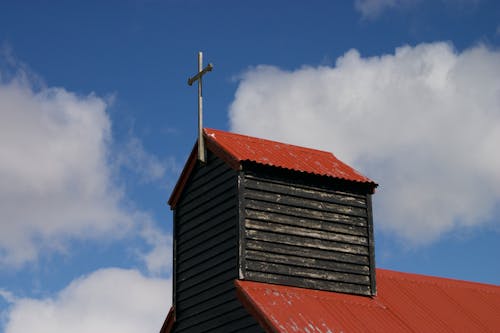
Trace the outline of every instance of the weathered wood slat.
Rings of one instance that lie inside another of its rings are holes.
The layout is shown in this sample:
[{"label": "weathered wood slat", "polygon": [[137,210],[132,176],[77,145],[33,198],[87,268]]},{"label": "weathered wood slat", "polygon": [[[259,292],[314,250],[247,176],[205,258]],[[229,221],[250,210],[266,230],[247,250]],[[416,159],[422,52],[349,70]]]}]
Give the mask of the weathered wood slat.
[{"label": "weathered wood slat", "polygon": [[253,219],[245,219],[245,226],[247,229],[260,230],[288,235],[292,235],[311,238],[327,240],[349,244],[368,246],[367,238],[360,236],[347,235],[300,227],[271,222],[255,220]]},{"label": "weathered wood slat", "polygon": [[228,286],[234,287],[234,280],[236,276],[235,272],[229,270],[218,276],[217,279],[206,280],[208,281],[203,284],[199,285],[195,288],[188,289],[180,295],[176,302],[186,302],[191,300],[200,298],[200,300],[207,299],[216,295],[222,290],[226,290]]},{"label": "weathered wood slat", "polygon": [[201,218],[191,224],[186,223],[185,225],[191,226],[188,233],[184,235],[179,241],[178,239],[178,244],[189,242],[194,238],[202,234],[205,234],[214,228],[215,228],[221,224],[228,225],[234,225],[237,217],[234,205],[233,208],[221,213],[221,214],[216,216],[216,218],[207,220]]},{"label": "weathered wood slat", "polygon": [[286,193],[278,193],[262,191],[259,191],[247,189],[245,192],[245,198],[274,203],[278,203],[287,206],[298,207],[317,210],[319,211],[349,215],[357,216],[366,218],[366,208],[362,208],[354,206],[344,205],[322,201],[315,199],[303,198],[289,195]]},{"label": "weathered wood slat", "polygon": [[246,317],[238,321],[238,326],[236,326],[234,330],[230,329],[227,330],[227,332],[232,333],[266,333],[256,321],[253,317],[247,316]]},{"label": "weathered wood slat", "polygon": [[229,270],[234,270],[235,265],[234,258],[230,258],[230,259],[220,263],[218,266],[212,268],[211,270],[205,271],[203,275],[200,275],[184,277],[182,280],[178,279],[177,284],[178,292],[182,292],[182,291],[193,287],[197,285],[205,283],[209,280],[214,278]]},{"label": "weathered wood slat", "polygon": [[369,261],[368,256],[364,256],[319,249],[317,248],[307,248],[299,246],[290,245],[261,241],[249,240],[245,243],[248,250],[254,250],[268,253],[285,254],[325,260],[332,260],[341,263],[349,263],[359,265],[368,265]]},{"label": "weathered wood slat", "polygon": [[295,217],[289,215],[278,213],[260,211],[251,209],[247,209],[244,214],[247,218],[283,224],[299,226],[341,234],[367,237],[367,228],[352,225],[335,223],[335,222],[326,221]]},{"label": "weathered wood slat", "polygon": [[178,223],[177,228],[177,232],[178,238],[185,237],[185,233],[189,232],[196,228],[198,228],[207,223],[211,221],[216,221],[222,219],[227,219],[228,213],[232,216],[234,216],[237,205],[235,201],[228,198],[227,200],[216,206],[207,212],[190,218],[189,220],[185,219],[181,219],[182,223]]},{"label": "weathered wood slat", "polygon": [[327,185],[322,182],[315,184],[308,183],[310,182],[305,183],[303,179],[286,177],[285,180],[282,175],[278,177],[271,175],[267,173],[256,173],[247,171],[245,174],[245,178],[250,181],[254,180],[255,181],[265,182],[275,184],[287,186],[292,183],[294,187],[300,188],[306,190],[320,191],[333,194],[355,198],[361,200],[360,203],[365,197],[365,193],[357,193],[350,191],[346,191],[346,189],[337,187],[332,189],[331,183]]},{"label": "weathered wood slat", "polygon": [[299,198],[303,198],[338,204],[347,205],[355,207],[366,208],[366,202],[364,197],[355,196],[345,193],[340,193],[329,191],[316,187],[307,187],[295,184],[291,185],[290,183],[284,183],[255,178],[256,177],[245,177],[244,183],[246,188],[250,190],[264,191],[279,194],[286,194],[290,196],[294,196]]},{"label": "weathered wood slat", "polygon": [[181,275],[178,281],[180,283],[186,281],[195,276],[200,275],[205,273],[209,273],[208,271],[220,265],[226,264],[229,260],[234,259],[233,263],[236,267],[236,262],[237,251],[227,251],[213,257],[198,265],[189,267],[181,272],[185,273]]},{"label": "weathered wood slat", "polygon": [[240,318],[235,320],[223,326],[215,328],[220,332],[237,333],[266,333],[260,326],[254,318],[247,314],[246,316],[245,314]]},{"label": "weathered wood slat", "polygon": [[325,202],[292,196],[285,194],[278,194],[270,192],[247,190],[245,193],[245,198],[271,203],[277,203],[289,207],[296,207],[314,210],[322,212],[334,213],[365,218],[368,216],[365,208],[356,207]]},{"label": "weathered wood slat", "polygon": [[203,233],[198,233],[192,237],[188,239],[182,239],[177,242],[177,248],[179,253],[182,253],[187,250],[191,248],[199,246],[198,244],[202,243],[208,238],[214,238],[221,233],[231,228],[237,228],[233,223],[232,218],[229,218],[218,223],[211,228],[207,230]]},{"label": "weathered wood slat", "polygon": [[186,183],[185,188],[187,190],[191,190],[191,186],[196,183],[199,179],[204,179],[211,174],[215,172],[219,172],[223,170],[229,169],[228,168],[223,161],[216,159],[212,159],[214,160],[209,160],[207,164],[203,166],[198,165],[192,173],[188,182]]},{"label": "weathered wood slat", "polygon": [[182,261],[178,271],[180,273],[184,272],[192,267],[199,265],[204,262],[213,257],[219,256],[226,252],[231,252],[238,253],[237,245],[233,242],[223,241],[215,246],[211,247],[209,251],[203,251],[197,255],[193,256],[189,259]]},{"label": "weathered wood slat", "polygon": [[297,207],[280,205],[281,204],[259,201],[250,199],[246,199],[246,208],[268,212],[280,213],[291,216],[302,218],[316,219],[321,221],[325,220],[327,221],[365,227],[366,225],[366,218],[358,217],[335,213],[321,211]]},{"label": "weathered wood slat", "polygon": [[266,333],[259,325],[255,319],[242,307],[242,308],[234,310],[240,313],[240,316],[235,315],[234,317],[230,319],[222,325],[211,328],[211,332],[238,333]]},{"label": "weathered wood slat", "polygon": [[246,230],[246,238],[254,240],[272,242],[282,244],[301,246],[308,248],[316,248],[347,253],[364,255],[368,255],[368,248],[363,246],[353,245],[330,241],[311,238],[302,237],[291,235],[285,235],[262,231],[252,230]]},{"label": "weathered wood slat", "polygon": [[247,258],[246,265],[247,270],[291,276],[302,277],[327,281],[335,281],[350,284],[365,284],[369,285],[369,276],[331,271],[325,269],[321,270],[313,269],[305,267],[293,266],[288,265],[257,261],[251,260]]},{"label": "weathered wood slat", "polygon": [[229,332],[231,327],[247,327],[253,323],[248,321],[249,314],[243,310],[235,296],[234,280],[238,277],[238,179],[237,173],[208,151],[208,164],[204,166],[197,165],[184,189],[175,211],[175,232],[176,236],[175,255],[175,286],[174,290],[176,311],[176,319],[175,332],[193,332],[220,331],[215,327],[224,327],[224,331]]},{"label": "weathered wood slat", "polygon": [[368,265],[359,265],[343,263],[335,261],[318,259],[301,256],[295,256],[287,254],[278,254],[252,250],[246,250],[246,256],[247,260],[252,260],[256,261],[288,265],[309,268],[317,270],[317,271],[326,270],[348,273],[361,274],[367,275],[370,273]]},{"label": "weathered wood slat", "polygon": [[306,288],[330,291],[344,292],[365,295],[370,295],[370,285],[360,285],[340,282],[332,281],[327,281],[307,278],[265,273],[258,271],[248,271],[247,273],[247,278],[252,281],[272,283],[294,286],[301,286]]},{"label": "weathered wood slat", "polygon": [[193,297],[177,302],[176,311],[186,311],[191,308],[196,308],[202,304],[211,300],[212,299],[224,294],[231,295],[234,299],[235,289],[233,281],[225,281],[224,283],[216,288],[211,288],[202,292],[198,294]]},{"label": "weathered wood slat", "polygon": [[201,254],[206,251],[208,251],[212,248],[224,242],[227,242],[233,245],[237,244],[237,240],[236,235],[237,231],[236,228],[231,227],[220,234],[217,237],[208,239],[202,243],[197,246],[185,251],[181,253],[177,253],[177,262],[180,266],[184,261]]},{"label": "weathered wood slat", "polygon": [[215,296],[202,302],[198,302],[195,307],[183,307],[182,301],[176,308],[176,315],[182,317],[186,319],[202,314],[216,307],[234,300],[235,298],[235,289],[230,291],[226,292]]},{"label": "weathered wood slat", "polygon": [[[222,304],[212,309],[212,311],[203,313],[197,316],[176,323],[176,332],[183,332],[188,329],[200,325],[202,326],[198,328],[193,332],[202,332],[207,330],[211,326],[219,326],[224,323],[221,317],[230,317],[230,313],[235,313],[234,310],[241,307],[241,305],[235,298],[233,301]],[[239,315],[235,317],[239,317]]]},{"label": "weathered wood slat", "polygon": [[216,188],[215,188],[213,192],[207,193],[201,193],[201,199],[194,201],[187,205],[182,209],[179,208],[176,212],[180,217],[184,217],[187,219],[196,214],[197,211],[205,211],[216,205],[213,201],[223,202],[229,197],[231,197],[236,194],[236,184],[231,182],[227,182]]},{"label": "weathered wood slat", "polygon": [[229,186],[231,185],[236,186],[236,178],[237,176],[234,170],[226,170],[219,175],[214,175],[214,178],[205,182],[194,189],[186,192],[185,196],[184,196],[182,202],[181,200],[175,208],[180,212],[192,209],[195,204],[200,201],[206,200],[203,196],[209,193],[213,196],[217,195],[217,192],[220,187]]},{"label": "weathered wood slat", "polygon": [[187,327],[181,327],[182,329],[176,332],[190,333],[215,332],[229,332],[231,328],[227,327],[228,323],[234,323],[247,317],[250,316],[240,303],[234,303],[238,304],[233,307],[228,305],[223,308],[217,308],[213,310],[219,312],[224,311],[225,312],[216,317],[195,323]]}]

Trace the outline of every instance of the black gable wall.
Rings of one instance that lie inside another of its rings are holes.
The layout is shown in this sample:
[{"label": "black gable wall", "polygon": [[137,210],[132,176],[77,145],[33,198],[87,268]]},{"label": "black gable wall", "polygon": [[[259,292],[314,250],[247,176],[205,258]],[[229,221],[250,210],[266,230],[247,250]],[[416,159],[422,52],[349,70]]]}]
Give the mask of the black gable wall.
[{"label": "black gable wall", "polygon": [[241,243],[240,278],[249,280],[308,288],[365,295],[372,295],[376,293],[373,236],[371,209],[371,189],[364,184],[334,180],[276,168],[264,167],[247,163],[240,175],[240,222],[242,226],[240,231]]},{"label": "black gable wall", "polygon": [[176,317],[174,332],[263,332],[259,325],[246,311],[236,297],[234,282],[238,277],[238,223],[239,219],[238,194],[238,173],[223,162],[208,151],[208,161],[206,166],[197,165],[191,174],[174,211],[174,302]]}]

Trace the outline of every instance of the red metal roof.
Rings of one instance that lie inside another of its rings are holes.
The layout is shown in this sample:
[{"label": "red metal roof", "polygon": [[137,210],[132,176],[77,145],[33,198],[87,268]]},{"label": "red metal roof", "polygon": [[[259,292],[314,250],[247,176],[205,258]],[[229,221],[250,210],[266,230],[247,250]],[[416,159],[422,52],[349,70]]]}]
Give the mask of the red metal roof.
[{"label": "red metal roof", "polygon": [[238,296],[248,310],[268,332],[307,332],[311,333],[328,332],[485,332],[500,332],[500,286],[490,285],[377,269],[377,283],[378,295],[374,297],[359,296],[240,280],[236,281]]},{"label": "red metal roof", "polygon": [[[375,188],[377,184],[354,169],[336,158],[333,153],[283,143],[247,136],[218,130],[205,128],[204,133],[207,148],[235,169],[239,168],[242,162],[247,161],[259,164],[339,179],[370,184]],[[191,172],[195,165],[197,148],[196,144],[193,150],[169,201],[173,209]]]}]

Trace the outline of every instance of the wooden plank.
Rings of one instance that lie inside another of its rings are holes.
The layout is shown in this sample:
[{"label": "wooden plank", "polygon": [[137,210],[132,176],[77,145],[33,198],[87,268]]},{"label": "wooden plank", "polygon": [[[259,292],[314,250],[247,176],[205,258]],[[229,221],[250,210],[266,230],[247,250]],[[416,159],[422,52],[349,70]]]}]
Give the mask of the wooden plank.
[{"label": "wooden plank", "polygon": [[[203,329],[207,329],[208,332],[239,332],[238,327],[238,323],[246,318],[250,317],[249,313],[244,309],[242,305],[238,302],[239,306],[232,311],[224,314],[217,320],[215,318],[213,321],[209,322],[203,324]],[[262,332],[260,329],[257,333],[258,332]]]},{"label": "wooden plank", "polygon": [[213,238],[225,231],[231,228],[236,228],[235,222],[233,216],[228,219],[219,221],[215,224],[209,229],[202,233],[196,233],[194,236],[193,233],[187,233],[181,237],[178,241],[178,248],[180,254],[187,250],[191,248],[195,247],[204,242],[209,238]]},{"label": "wooden plank", "polygon": [[193,238],[198,236],[201,234],[205,234],[215,228],[222,224],[235,226],[237,223],[237,215],[236,217],[234,209],[227,210],[219,215],[216,215],[215,217],[208,220],[204,219],[200,219],[197,221],[193,221],[192,228],[182,235],[181,240],[184,244],[186,242],[190,242]]},{"label": "wooden plank", "polygon": [[362,208],[366,208],[366,202],[364,197],[356,196],[346,193],[328,191],[317,187],[306,187],[292,183],[294,182],[286,183],[279,183],[263,179],[250,178],[246,177],[245,182],[245,187],[250,190],[259,191],[263,191],[276,194],[285,194],[291,196],[331,203],[345,205]]},{"label": "wooden plank", "polygon": [[222,326],[214,328],[219,332],[236,333],[266,333],[261,327],[255,319],[249,314],[245,313],[242,318],[229,322]]},{"label": "wooden plank", "polygon": [[216,188],[212,192],[208,192],[200,193],[200,198],[188,204],[183,207],[179,207],[177,210],[180,218],[184,217],[189,218],[189,216],[194,214],[193,212],[201,210],[201,211],[205,211],[209,208],[215,206],[215,201],[222,202],[226,200],[231,197],[236,197],[237,193],[236,188],[236,184],[230,183],[232,182],[227,182]]},{"label": "wooden plank", "polygon": [[358,199],[361,203],[365,198],[365,192],[360,193],[348,190],[345,189],[345,186],[339,186],[339,183],[332,187],[332,184],[327,184],[322,180],[318,179],[322,177],[313,176],[311,180],[315,178],[316,182],[312,182],[299,178],[291,177],[275,174],[271,174],[268,172],[254,172],[246,170],[245,176],[250,182],[251,180],[258,181],[262,181],[275,184],[287,186],[292,183],[295,187],[307,190],[320,190],[324,192],[344,196],[349,196]]},{"label": "wooden plank", "polygon": [[[234,310],[235,313],[230,320],[226,317],[222,325],[211,328],[211,332],[237,333],[266,333],[259,325],[255,319],[250,315],[246,309],[242,307]],[[253,329],[250,328],[253,327]]]},{"label": "wooden plank", "polygon": [[228,270],[220,275],[215,279],[211,279],[206,281],[206,283],[199,285],[194,288],[189,289],[178,295],[178,302],[182,302],[187,301],[193,299],[208,297],[218,292],[220,288],[224,288],[229,285],[230,286],[234,286],[234,280],[236,277],[236,273],[232,270]]},{"label": "wooden plank", "polygon": [[364,227],[366,226],[366,218],[335,213],[321,211],[297,207],[280,205],[281,204],[259,201],[250,199],[246,199],[246,208],[251,209],[268,212],[279,213],[286,215],[304,218],[314,219],[322,221],[324,220],[339,223]]},{"label": "wooden plank", "polygon": [[312,229],[265,221],[262,221],[250,219],[245,219],[245,226],[247,229],[260,230],[272,232],[287,235],[294,235],[304,237],[327,240],[333,241],[341,243],[360,245],[364,246],[368,246],[367,238],[361,236],[357,236],[341,234],[331,232]]},{"label": "wooden plank", "polygon": [[244,253],[246,246],[245,228],[244,224],[245,216],[245,208],[246,204],[244,196],[245,189],[244,182],[244,178],[245,176],[244,171],[240,171],[238,175],[238,255],[238,276],[241,280],[245,275],[245,263],[246,257]]},{"label": "wooden plank", "polygon": [[[176,332],[182,332],[187,331],[187,329],[201,325],[201,327],[197,327],[193,332],[199,332],[206,331],[211,326],[219,326],[224,323],[224,317],[231,317],[231,314],[237,309],[241,307],[241,305],[236,298],[232,301],[219,305],[212,309],[212,311],[204,313],[194,317],[188,318],[188,320],[182,320],[182,318],[178,318],[176,321]],[[223,316],[228,313],[230,315]],[[238,318],[240,315],[238,313]]]},{"label": "wooden plank", "polygon": [[234,214],[237,204],[235,200],[228,200],[216,206],[210,210],[202,214],[192,217],[188,219],[185,218],[181,219],[179,217],[177,225],[179,237],[183,237],[185,233],[189,233],[195,229],[200,227],[205,224],[214,225],[209,221],[225,220],[228,216],[232,216]]},{"label": "wooden plank", "polygon": [[325,202],[297,197],[286,195],[288,194],[279,194],[261,191],[247,190],[245,193],[245,198],[250,199],[257,200],[262,202],[275,203],[289,207],[296,207],[314,210],[322,212],[335,213],[366,218],[367,214],[366,209],[362,208]]},{"label": "wooden plank", "polygon": [[226,294],[234,296],[235,294],[235,290],[234,283],[231,283],[231,281],[223,281],[225,282],[215,288],[211,288],[202,292],[194,297],[184,300],[178,303],[178,307],[176,308],[180,311],[186,311],[191,308],[199,306],[200,303],[204,303],[208,301],[213,298],[220,296],[218,295]]},{"label": "wooden plank", "polygon": [[202,302],[197,302],[196,306],[186,307],[181,304],[180,307],[176,308],[176,315],[185,319],[202,314],[206,312],[213,311],[213,308],[229,302],[234,301],[235,297],[235,290],[231,290],[219,294]]},{"label": "wooden plank", "polygon": [[231,259],[233,259],[236,266],[236,261],[237,251],[227,251],[213,257],[198,265],[193,266],[181,265],[179,273],[180,273],[178,277],[178,282],[182,282],[187,280],[195,276],[204,274],[212,269],[217,266],[222,265]]},{"label": "wooden plank", "polygon": [[300,256],[325,260],[332,260],[337,262],[361,265],[368,265],[369,261],[368,256],[357,255],[313,248],[307,248],[298,246],[267,242],[265,241],[257,241],[248,239],[245,247],[250,250],[262,251],[268,253],[272,253],[290,255]]},{"label": "wooden plank", "polygon": [[208,193],[212,197],[219,195],[225,191],[220,188],[227,188],[232,186],[236,187],[236,178],[234,174],[227,173],[222,176],[215,179],[212,182],[208,182],[202,186],[194,190],[190,190],[190,191],[186,193],[186,198],[180,201],[176,208],[182,213],[190,210],[194,208],[201,202],[206,201],[206,197]]},{"label": "wooden plank", "polygon": [[231,227],[215,237],[216,238],[210,238],[205,241],[197,246],[183,252],[178,251],[178,265],[189,259],[195,256],[202,254],[203,252],[211,250],[214,247],[224,242],[227,242],[233,245],[237,244],[236,229],[237,228]]},{"label": "wooden plank", "polygon": [[208,162],[205,166],[201,166],[198,164],[191,174],[191,176],[189,179],[188,184],[186,184],[186,186],[194,183],[195,185],[198,180],[206,178],[211,174],[220,170],[230,169],[229,168],[222,160],[218,159],[213,159],[208,161]]},{"label": "wooden plank", "polygon": [[236,266],[234,258],[230,258],[230,259],[226,261],[221,263],[217,266],[212,268],[211,270],[207,271],[203,274],[201,274],[194,276],[185,278],[183,281],[180,281],[181,276],[177,282],[178,291],[179,293],[185,290],[192,288],[197,285],[206,283],[210,279],[219,280],[218,276],[230,270],[236,276]]},{"label": "wooden plank", "polygon": [[369,258],[370,262],[370,278],[371,282],[370,286],[372,295],[376,295],[377,291],[376,285],[375,256],[375,244],[373,227],[372,204],[371,195],[367,193],[368,213],[368,217],[369,249],[370,254]]},{"label": "wooden plank", "polygon": [[247,257],[246,265],[246,269],[250,271],[277,274],[287,276],[301,277],[329,281],[333,281],[347,283],[361,284],[369,286],[370,281],[369,276],[326,270],[319,270],[312,268],[273,263],[257,261],[251,260]]},{"label": "wooden plank", "polygon": [[252,316],[248,315],[248,317],[246,317],[237,323],[242,325],[241,326],[237,326],[234,331],[233,329],[227,332],[234,333],[266,333],[263,329]]},{"label": "wooden plank", "polygon": [[232,242],[226,242],[222,241],[218,245],[214,246],[208,251],[201,252],[199,255],[194,256],[189,259],[182,261],[182,267],[179,268],[179,274],[190,268],[201,264],[206,261],[212,257],[215,257],[221,255],[226,252],[236,252],[236,245]]},{"label": "wooden plank", "polygon": [[296,286],[312,289],[340,292],[363,295],[370,295],[369,285],[359,285],[333,281],[329,281],[307,278],[265,273],[247,270],[247,278],[253,281],[279,284],[283,285]]},{"label": "wooden plank", "polygon": [[329,221],[309,219],[307,218],[297,217],[279,213],[269,212],[265,212],[251,209],[247,209],[245,212],[246,217],[252,219],[283,224],[299,226],[341,234],[361,236],[365,237],[368,235],[366,227],[362,227],[346,224],[341,224]]},{"label": "wooden plank", "polygon": [[369,275],[370,271],[368,265],[362,265],[350,264],[329,260],[325,260],[300,256],[295,256],[287,254],[280,254],[251,250],[247,250],[246,255],[247,259],[256,261],[283,264],[294,266],[305,267],[315,269],[319,271],[322,270],[327,270],[347,273],[351,273]]},{"label": "wooden plank", "polygon": [[246,230],[246,237],[249,239],[292,245],[305,247],[308,248],[317,248],[325,250],[337,251],[340,252],[364,255],[368,255],[368,248],[363,246],[353,245],[342,243],[324,240],[288,235],[278,234],[270,232],[251,230]]}]

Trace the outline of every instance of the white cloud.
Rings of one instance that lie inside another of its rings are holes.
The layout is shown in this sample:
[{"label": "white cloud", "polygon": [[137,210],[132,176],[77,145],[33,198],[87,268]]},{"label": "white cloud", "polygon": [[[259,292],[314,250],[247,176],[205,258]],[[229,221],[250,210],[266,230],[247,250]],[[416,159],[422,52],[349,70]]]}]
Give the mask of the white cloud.
[{"label": "white cloud", "polygon": [[[152,248],[151,253],[145,255],[153,258],[159,247],[166,249],[164,244],[169,242],[169,237],[158,230],[149,215],[131,206],[120,187],[116,182],[118,168],[126,165],[147,181],[157,180],[165,176],[166,169],[158,158],[145,151],[139,139],[134,138],[126,149],[130,155],[126,160],[118,158],[116,152],[111,151],[111,121],[106,111],[109,102],[93,94],[80,96],[61,88],[48,88],[24,66],[15,63],[15,58],[3,56],[8,64],[19,69],[13,74],[0,67],[0,230],[0,267],[19,267],[47,251],[65,251],[71,239],[99,239],[110,241],[132,234],[143,235],[145,240]],[[158,272],[160,264],[151,264],[153,271]],[[33,81],[40,87],[33,88]],[[169,250],[164,256],[171,255]]]},{"label": "white cloud", "polygon": [[416,244],[432,241],[444,233],[460,226],[477,226],[491,221],[493,211],[500,203],[500,156],[497,152],[500,141],[500,52],[478,46],[458,53],[447,43],[434,43],[400,47],[394,53],[378,57],[362,58],[356,50],[351,50],[337,60],[335,67],[306,67],[290,72],[269,66],[260,66],[247,71],[242,77],[230,110],[231,127],[235,131],[332,151],[340,158],[368,174],[382,185],[375,196],[375,223],[385,230],[394,231],[407,241]]},{"label": "white cloud", "polygon": [[167,275],[171,272],[172,256],[172,235],[161,232],[149,215],[142,213],[137,213],[136,215],[137,220],[141,221],[141,226],[139,234],[151,248],[148,252],[142,252],[138,253],[138,256],[145,265],[149,273],[158,276]]},{"label": "white cloud", "polygon": [[39,299],[25,298],[10,300],[11,305],[7,312],[5,333],[30,332],[50,333],[67,332],[82,333],[95,332],[124,333],[141,332],[158,332],[169,309],[171,302],[171,281],[166,279],[147,278],[137,271],[112,268],[97,270],[89,275],[76,280],[51,298]]},{"label": "white cloud", "polygon": [[179,172],[179,167],[173,157],[168,158],[164,160],[160,160],[157,156],[146,151],[140,139],[132,135],[117,155],[115,162],[120,166],[124,166],[138,174],[144,183],[157,183],[160,181],[165,179],[167,172],[174,173]]},{"label": "white cloud", "polygon": [[361,13],[364,18],[368,18],[372,19],[377,17],[383,12],[390,9],[406,7],[410,6],[417,2],[422,0],[355,0],[355,8]]},{"label": "white cloud", "polygon": [[61,235],[86,237],[123,231],[130,227],[131,220],[119,207],[121,192],[111,184],[107,161],[108,153],[107,146],[110,139],[110,121],[105,111],[107,102],[93,95],[78,96],[61,88],[44,88],[37,92],[25,82],[14,79],[7,83],[0,82],[0,221],[2,228],[0,235],[0,262],[6,264],[19,264],[36,257],[39,247],[57,247],[62,245],[57,241]]}]

